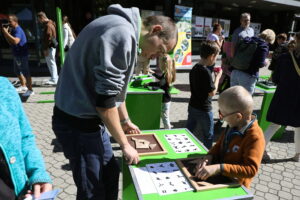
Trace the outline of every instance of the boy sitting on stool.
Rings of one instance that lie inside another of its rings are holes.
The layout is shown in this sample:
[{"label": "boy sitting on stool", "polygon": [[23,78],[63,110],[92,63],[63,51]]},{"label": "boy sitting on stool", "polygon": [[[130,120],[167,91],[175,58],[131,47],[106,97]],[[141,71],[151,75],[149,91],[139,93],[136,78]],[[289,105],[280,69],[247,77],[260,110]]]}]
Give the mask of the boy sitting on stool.
[{"label": "boy sitting on stool", "polygon": [[224,91],[220,96],[218,100],[219,106],[219,112],[220,118],[225,120],[228,124],[225,131],[203,159],[199,160],[195,170],[195,176],[205,181],[209,177],[218,174],[237,179],[241,185],[245,185],[248,189],[252,180],[259,168],[263,155],[265,144],[264,136],[262,130],[259,126],[255,115],[252,115],[253,109],[253,99],[249,92],[241,86],[234,86]]}]

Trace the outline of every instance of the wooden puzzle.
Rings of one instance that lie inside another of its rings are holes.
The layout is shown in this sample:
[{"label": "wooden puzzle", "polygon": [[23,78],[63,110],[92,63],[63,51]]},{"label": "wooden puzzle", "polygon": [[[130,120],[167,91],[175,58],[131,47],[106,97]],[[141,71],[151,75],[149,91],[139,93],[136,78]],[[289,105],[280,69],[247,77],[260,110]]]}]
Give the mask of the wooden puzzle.
[{"label": "wooden puzzle", "polygon": [[127,139],[131,146],[135,148],[138,152],[140,156],[147,155],[154,155],[167,154],[167,151],[166,151],[156,135],[153,133],[148,133],[146,134],[142,134],[126,135]]},{"label": "wooden puzzle", "polygon": [[[193,158],[177,159],[176,162],[179,167],[196,191],[210,190],[220,188],[222,188],[240,186],[238,182],[235,180],[225,176],[219,175],[214,176],[210,177],[206,180],[205,181],[195,177],[194,169],[195,169],[197,163],[197,159],[198,159],[202,156],[197,156],[199,157]],[[201,155],[204,156],[206,155]]]}]

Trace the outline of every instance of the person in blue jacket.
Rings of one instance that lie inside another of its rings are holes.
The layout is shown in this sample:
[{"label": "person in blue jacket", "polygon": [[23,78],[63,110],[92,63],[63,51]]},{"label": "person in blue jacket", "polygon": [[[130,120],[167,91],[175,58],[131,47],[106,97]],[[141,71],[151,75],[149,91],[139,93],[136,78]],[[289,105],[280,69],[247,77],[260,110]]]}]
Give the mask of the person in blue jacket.
[{"label": "person in blue jacket", "polygon": [[253,43],[253,42],[257,44],[257,47],[250,62],[250,65],[248,69],[241,70],[233,67],[232,73],[231,74],[230,83],[231,87],[234,86],[238,85],[242,86],[249,91],[249,93],[253,95],[255,88],[255,86],[259,76],[259,69],[261,68],[269,65],[269,61],[267,60],[266,59],[269,53],[269,44],[273,44],[275,40],[275,33],[274,31],[270,29],[266,29],[258,36],[260,37],[247,37],[242,40],[246,43]]},{"label": "person in blue jacket", "polygon": [[21,197],[29,196],[29,194],[34,194],[35,197],[39,197],[41,193],[49,191],[52,189],[51,179],[46,171],[42,155],[35,142],[35,138],[28,120],[23,109],[20,99],[16,91],[7,78],[0,77],[0,136],[0,200],[14,200]]}]

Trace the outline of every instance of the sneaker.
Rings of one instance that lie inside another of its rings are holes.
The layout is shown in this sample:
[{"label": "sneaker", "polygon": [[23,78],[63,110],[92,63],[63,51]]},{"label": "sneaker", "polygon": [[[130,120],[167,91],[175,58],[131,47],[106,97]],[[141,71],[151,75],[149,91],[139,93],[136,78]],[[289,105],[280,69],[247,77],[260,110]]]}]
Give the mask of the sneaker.
[{"label": "sneaker", "polygon": [[28,90],[21,96],[28,97],[35,94],[32,90]]},{"label": "sneaker", "polygon": [[45,82],[45,85],[56,85],[57,83],[53,81],[49,80],[50,81]]},{"label": "sneaker", "polygon": [[300,153],[296,153],[294,157],[292,159],[296,162],[300,162]]},{"label": "sneaker", "polygon": [[28,90],[29,89],[25,86],[21,86],[15,89],[17,90],[15,91],[20,92],[24,92]]},{"label": "sneaker", "polygon": [[270,161],[272,158],[271,154],[270,154],[266,151],[264,151],[263,158],[262,160],[265,161]]}]

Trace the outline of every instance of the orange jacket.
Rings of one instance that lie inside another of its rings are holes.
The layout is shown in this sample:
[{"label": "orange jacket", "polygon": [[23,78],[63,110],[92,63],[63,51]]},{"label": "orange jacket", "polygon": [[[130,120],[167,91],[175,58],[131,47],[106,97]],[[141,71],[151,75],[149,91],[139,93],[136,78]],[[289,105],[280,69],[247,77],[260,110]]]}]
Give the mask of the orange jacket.
[{"label": "orange jacket", "polygon": [[[239,183],[249,188],[252,180],[258,171],[261,162],[265,147],[265,141],[262,129],[259,126],[257,120],[255,120],[251,127],[246,130],[243,137],[237,135],[233,136],[228,146],[228,151],[224,154],[223,162],[221,167],[221,171],[222,175],[238,179]],[[225,133],[223,133],[215,145],[211,149],[208,153],[209,154],[213,155],[213,159],[215,163],[220,163],[220,158],[223,147],[223,144]]]}]

